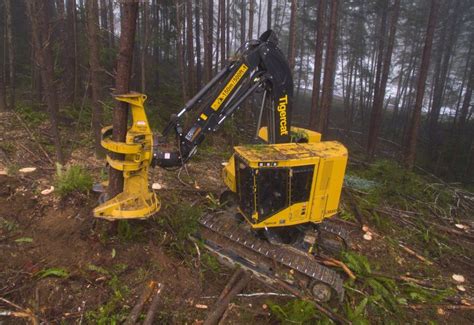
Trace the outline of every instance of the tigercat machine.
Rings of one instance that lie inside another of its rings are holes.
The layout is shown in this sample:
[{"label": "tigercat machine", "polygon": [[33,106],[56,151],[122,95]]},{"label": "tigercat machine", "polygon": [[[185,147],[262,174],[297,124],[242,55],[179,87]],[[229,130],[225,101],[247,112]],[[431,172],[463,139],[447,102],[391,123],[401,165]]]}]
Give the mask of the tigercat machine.
[{"label": "tigercat machine", "polygon": [[[279,49],[276,35],[270,30],[261,35],[259,39],[246,42],[224,68],[188,102],[177,115],[173,115],[158,142],[152,142],[143,106],[144,95],[134,93],[116,98],[132,104],[132,123],[124,144],[110,141],[111,129],[106,127],[103,132],[103,145],[109,151],[124,154],[124,161],[117,161],[107,157],[111,167],[124,171],[124,192],[102,204],[94,210],[94,216],[111,220],[118,219],[145,218],[158,212],[160,205],[159,200],[143,180],[149,166],[171,167],[182,166],[191,158],[208,133],[216,132],[250,95],[260,92],[262,101],[257,112],[257,136],[260,140],[259,144],[237,146],[223,171],[223,180],[227,188],[220,199],[228,208],[201,217],[198,237],[208,249],[225,261],[239,264],[271,282],[279,279],[313,294],[317,301],[327,301],[335,297],[342,299],[344,291],[341,277],[333,270],[319,263],[314,255],[319,254],[320,248],[330,238],[344,241],[346,234],[329,218],[337,214],[348,155],[345,146],[335,141],[321,142],[321,135],[316,132],[292,126],[293,81],[287,61]],[[163,149],[166,137],[173,132],[177,139],[176,150]],[[196,118],[190,127],[181,124],[185,113],[193,111]]]}]

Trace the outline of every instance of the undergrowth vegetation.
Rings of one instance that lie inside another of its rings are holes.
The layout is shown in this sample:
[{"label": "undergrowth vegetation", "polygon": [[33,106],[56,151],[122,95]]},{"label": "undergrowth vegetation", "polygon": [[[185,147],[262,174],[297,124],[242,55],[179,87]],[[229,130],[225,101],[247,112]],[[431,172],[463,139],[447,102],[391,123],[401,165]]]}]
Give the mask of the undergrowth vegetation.
[{"label": "undergrowth vegetation", "polygon": [[57,167],[55,184],[58,194],[63,197],[75,192],[80,193],[88,193],[91,189],[93,184],[93,180],[92,176],[86,169],[81,166],[77,165],[73,165],[69,166],[65,169],[59,165]]}]

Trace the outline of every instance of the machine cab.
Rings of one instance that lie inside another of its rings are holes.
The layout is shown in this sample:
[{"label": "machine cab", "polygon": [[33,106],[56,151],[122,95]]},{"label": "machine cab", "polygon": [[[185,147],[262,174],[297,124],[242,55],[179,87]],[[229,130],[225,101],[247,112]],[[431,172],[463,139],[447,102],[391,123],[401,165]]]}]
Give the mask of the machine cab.
[{"label": "machine cab", "polygon": [[347,150],[339,142],[323,142],[321,143],[292,143],[268,145],[252,145],[235,147],[235,153],[232,161],[235,172],[235,191],[239,199],[239,210],[250,224],[255,228],[273,227],[293,225],[309,222],[320,222],[325,218],[334,215],[337,211],[347,159]]}]

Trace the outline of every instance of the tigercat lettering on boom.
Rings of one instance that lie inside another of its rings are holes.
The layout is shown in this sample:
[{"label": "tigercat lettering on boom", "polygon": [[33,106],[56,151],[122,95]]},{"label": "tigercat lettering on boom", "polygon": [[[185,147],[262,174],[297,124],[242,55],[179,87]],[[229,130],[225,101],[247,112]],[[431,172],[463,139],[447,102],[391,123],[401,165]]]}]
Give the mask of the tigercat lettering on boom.
[{"label": "tigercat lettering on boom", "polygon": [[279,117],[280,123],[279,121],[280,127],[280,136],[287,135],[288,135],[287,115],[288,95],[284,95],[286,96],[279,98],[279,104],[277,109],[279,113]]},{"label": "tigercat lettering on boom", "polygon": [[224,88],[219,95],[212,104],[211,107],[213,110],[217,111],[221,105],[228,96],[232,91],[248,69],[248,65],[242,64]]}]

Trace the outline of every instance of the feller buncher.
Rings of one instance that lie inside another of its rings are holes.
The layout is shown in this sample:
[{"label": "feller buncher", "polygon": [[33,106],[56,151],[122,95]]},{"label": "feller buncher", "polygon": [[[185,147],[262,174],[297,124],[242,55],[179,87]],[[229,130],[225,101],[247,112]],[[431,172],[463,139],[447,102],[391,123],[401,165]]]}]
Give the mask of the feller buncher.
[{"label": "feller buncher", "polygon": [[[257,112],[257,134],[261,143],[234,147],[234,151],[222,173],[224,183],[227,189],[220,198],[225,203],[234,202],[235,210],[228,208],[200,217],[198,236],[207,248],[225,260],[239,264],[271,282],[276,280],[284,281],[310,293],[319,301],[328,301],[335,297],[342,299],[344,293],[342,280],[337,272],[321,264],[315,256],[320,253],[323,244],[345,239],[344,231],[329,219],[337,214],[348,154],[344,145],[334,141],[321,141],[321,133],[292,126],[293,79],[287,61],[278,47],[276,35],[269,29],[257,39],[246,42],[222,70],[188,102],[177,115],[173,115],[156,144],[143,107],[146,96],[138,93],[119,95],[116,99],[130,104],[132,121],[124,143],[111,140],[112,128],[107,126],[102,132],[102,146],[109,151],[123,155],[123,161],[106,157],[111,168],[124,171],[124,192],[98,206],[93,212],[96,217],[112,220],[123,219],[142,219],[158,213],[161,202],[154,192],[149,190],[148,168],[159,166],[164,168],[182,166],[192,157],[208,133],[215,133],[253,93],[261,94],[262,101]],[[177,137],[176,150],[164,150],[162,143],[171,132]],[[182,121],[186,113],[195,111],[196,120],[189,128],[183,127]]]}]

